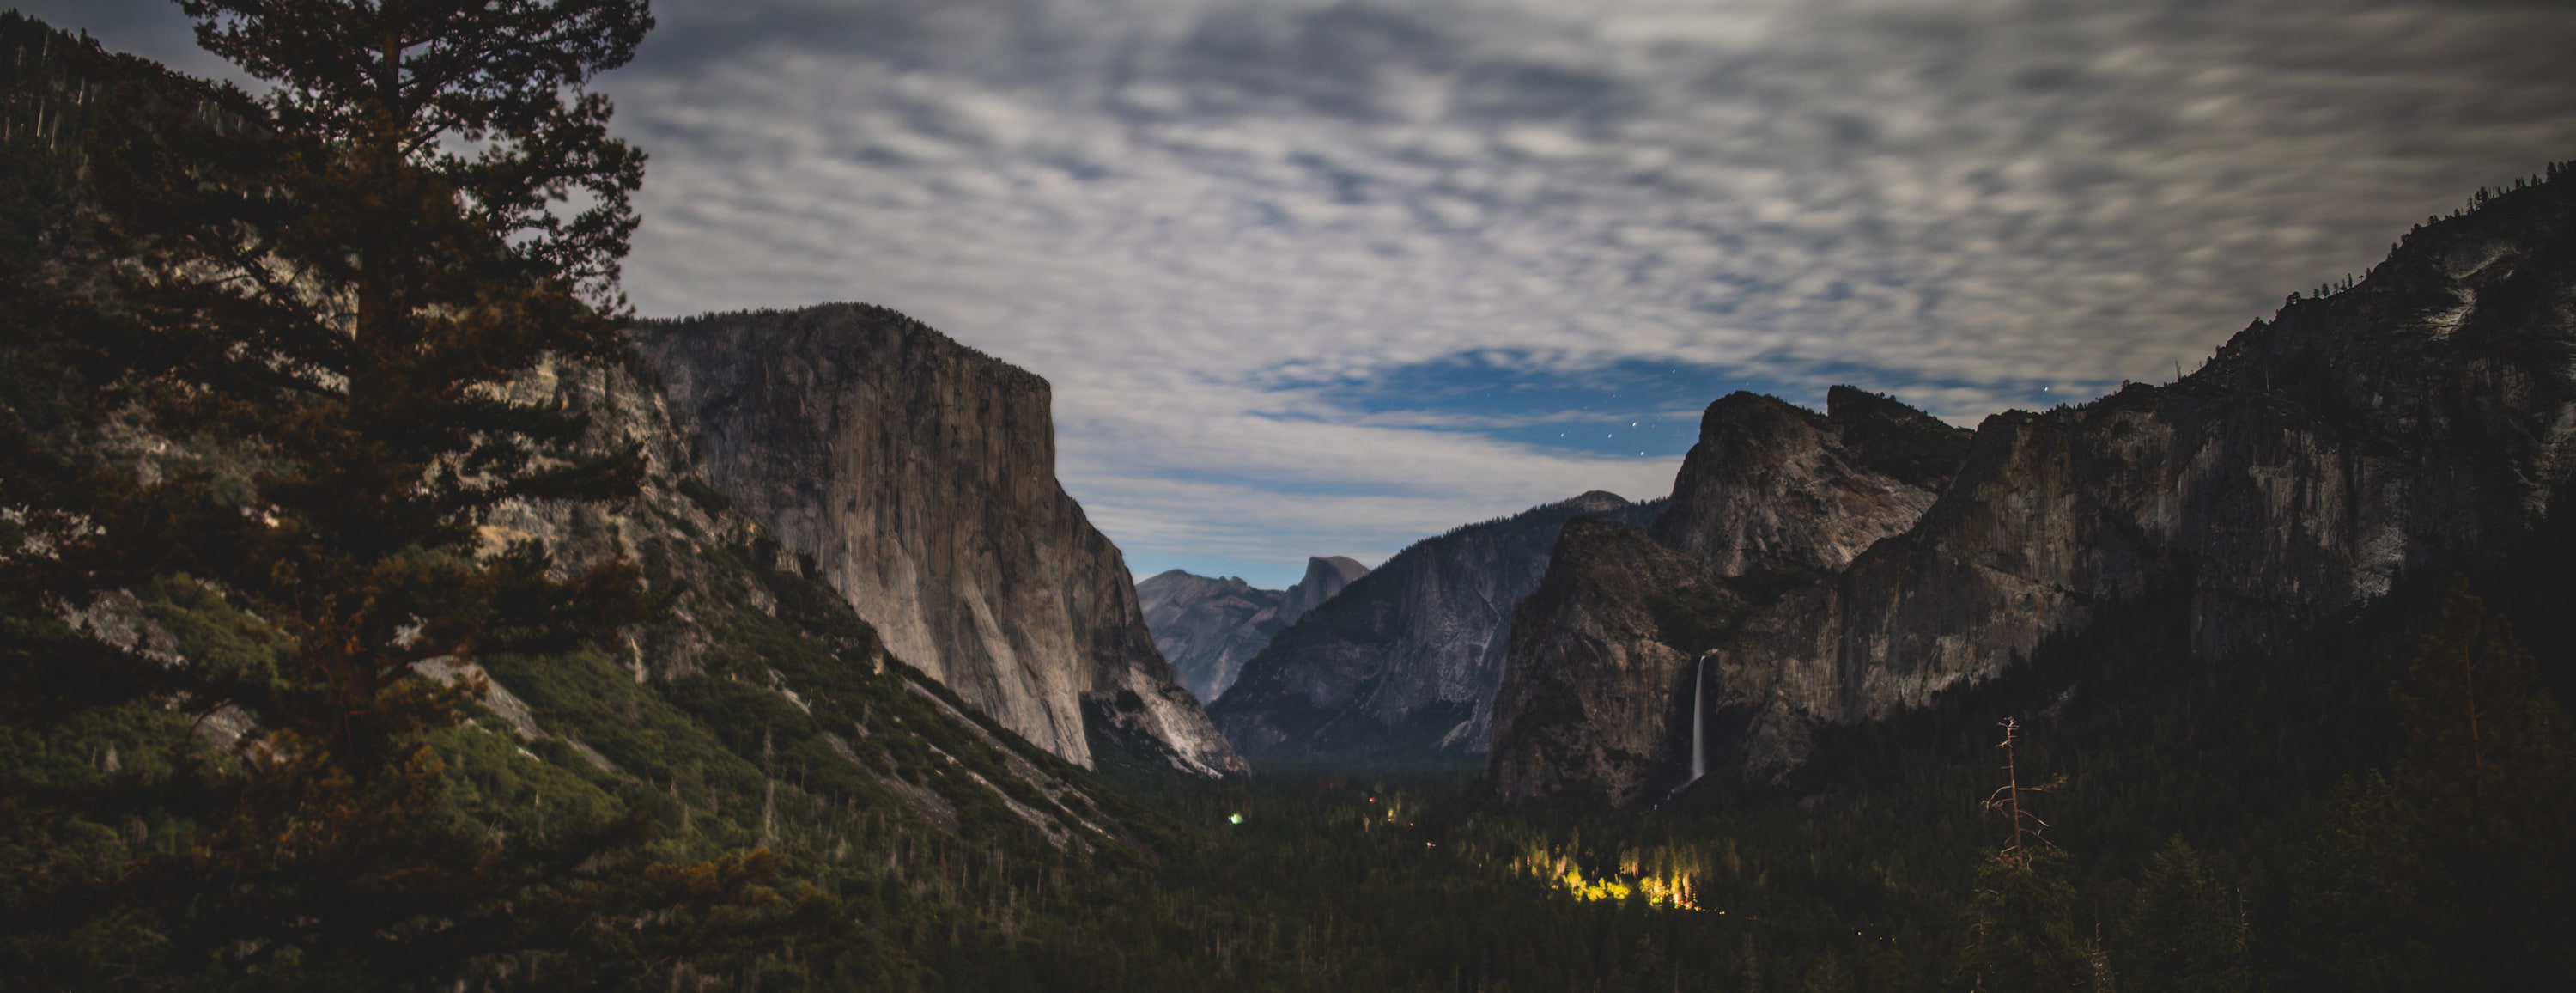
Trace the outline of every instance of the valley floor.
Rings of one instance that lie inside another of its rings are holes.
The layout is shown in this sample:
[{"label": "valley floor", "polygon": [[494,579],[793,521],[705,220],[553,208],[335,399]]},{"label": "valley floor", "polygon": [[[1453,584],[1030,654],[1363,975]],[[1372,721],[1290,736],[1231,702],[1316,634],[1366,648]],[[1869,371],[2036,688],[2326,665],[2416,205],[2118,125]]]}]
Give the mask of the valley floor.
[{"label": "valley floor", "polygon": [[[951,989],[1856,990],[2071,988],[2140,990],[2541,988],[2569,970],[2571,898],[2564,727],[2525,726],[2557,760],[2531,762],[2490,816],[2444,803],[2437,734],[2394,702],[2429,692],[2444,611],[2483,610],[2442,583],[2418,583],[2232,666],[2185,662],[2175,598],[2148,596],[2005,678],[1885,725],[1821,742],[1818,761],[1793,782],[1752,789],[1705,782],[1653,809],[1504,806],[1473,771],[1277,772],[1223,784],[1182,783],[1111,768],[1102,776],[1161,825],[1161,858],[1116,869],[1001,955],[968,954],[975,967],[944,977]],[[1998,856],[2009,825],[1983,804],[2003,780],[1997,721],[2021,718],[2020,770],[2049,829],[2038,857]],[[2546,667],[2527,701],[2547,724],[2557,667]],[[2554,656],[2561,633],[2537,617],[2524,627]],[[2519,615],[2543,589],[2497,603]]]}]

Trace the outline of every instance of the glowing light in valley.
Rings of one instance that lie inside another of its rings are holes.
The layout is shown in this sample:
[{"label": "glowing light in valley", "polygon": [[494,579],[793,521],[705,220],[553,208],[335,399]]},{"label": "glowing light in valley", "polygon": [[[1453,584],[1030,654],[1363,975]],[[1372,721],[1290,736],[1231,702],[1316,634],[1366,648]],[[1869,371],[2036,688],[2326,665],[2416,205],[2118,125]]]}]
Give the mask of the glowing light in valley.
[{"label": "glowing light in valley", "polygon": [[1641,898],[1650,906],[1693,911],[1706,910],[1699,904],[1694,872],[1680,865],[1675,851],[1657,851],[1657,860],[1673,864],[1649,868],[1637,852],[1627,853],[1616,872],[1597,877],[1588,876],[1571,854],[1533,845],[1525,854],[1512,862],[1513,869],[1547,880],[1580,902]]}]

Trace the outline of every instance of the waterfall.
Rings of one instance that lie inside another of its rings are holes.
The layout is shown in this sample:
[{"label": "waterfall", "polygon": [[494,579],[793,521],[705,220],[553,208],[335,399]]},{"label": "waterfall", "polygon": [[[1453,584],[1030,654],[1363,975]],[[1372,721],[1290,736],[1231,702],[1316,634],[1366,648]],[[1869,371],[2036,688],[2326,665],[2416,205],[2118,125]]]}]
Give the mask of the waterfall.
[{"label": "waterfall", "polygon": [[1698,667],[1694,685],[1694,696],[1693,733],[1690,782],[1695,782],[1706,774],[1705,733],[1704,725],[1706,712],[1704,690],[1706,655],[1702,654],[1698,661]]}]

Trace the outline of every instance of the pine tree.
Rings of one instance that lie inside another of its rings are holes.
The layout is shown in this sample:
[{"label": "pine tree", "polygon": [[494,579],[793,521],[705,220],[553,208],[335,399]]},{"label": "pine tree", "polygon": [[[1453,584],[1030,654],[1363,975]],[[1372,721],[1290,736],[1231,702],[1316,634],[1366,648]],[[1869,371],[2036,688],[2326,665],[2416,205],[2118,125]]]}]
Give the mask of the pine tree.
[{"label": "pine tree", "polygon": [[2532,658],[2519,646],[2505,617],[2488,613],[2462,577],[2442,605],[2439,620],[2422,642],[2405,680],[2392,690],[2410,746],[2400,783],[2416,799],[2438,813],[2433,823],[2449,844],[2467,848],[2515,841],[2560,804],[2567,780],[2564,717],[2537,678]]},{"label": "pine tree", "polygon": [[2435,987],[2434,950],[2455,929],[2459,895],[2439,866],[2427,859],[2410,803],[2387,779],[2376,774],[2338,784],[2305,851],[2291,868],[2289,908],[2281,919],[2294,973],[2309,980],[2309,989],[2403,992]]},{"label": "pine tree", "polygon": [[2293,876],[2292,944],[2304,968],[2349,989],[2538,988],[2576,969],[2565,937],[2576,924],[2575,838],[2571,838],[2570,754],[2560,710],[2539,680],[2505,617],[2488,612],[2463,579],[2456,581],[2402,679],[2391,690],[2408,746],[2393,776],[2376,775],[2340,787]]},{"label": "pine tree", "polygon": [[2576,756],[2568,742],[2564,714],[2538,678],[2532,657],[2517,643],[2507,618],[2487,611],[2464,578],[2457,580],[2404,679],[2392,690],[2409,744],[2396,778],[2425,860],[2446,868],[2468,918],[2446,956],[2457,974],[2500,987],[2523,985],[2576,969],[2576,955],[2565,939],[2576,925]]},{"label": "pine tree", "polygon": [[[424,679],[421,665],[598,641],[646,617],[633,567],[617,559],[569,570],[538,543],[489,541],[484,515],[511,500],[593,500],[631,491],[643,465],[634,450],[578,456],[585,424],[520,385],[555,368],[613,359],[628,311],[615,288],[644,159],[605,132],[610,106],[587,82],[627,60],[652,20],[639,0],[187,0],[203,45],[275,85],[268,96],[133,76],[107,94],[80,140],[85,189],[38,233],[60,246],[54,265],[9,280],[17,346],[65,372],[50,421],[14,390],[4,456],[14,514],[0,564],[0,602],[14,638],[0,660],[15,745],[49,747],[124,728],[136,773],[68,775],[14,767],[7,777],[16,863],[6,879],[11,946],[69,986],[96,983],[96,967],[188,986],[243,980],[386,988],[436,983],[510,954],[596,943],[615,908],[673,910],[683,901],[757,900],[762,859],[661,867],[645,859],[646,806],[539,830],[500,830],[458,812],[438,740],[470,710],[480,683]],[[213,752],[194,744],[207,726],[240,735]],[[141,824],[104,850],[94,827]]]},{"label": "pine tree", "polygon": [[2137,891],[2133,915],[2123,923],[2116,943],[2123,982],[2131,993],[2231,993],[2252,988],[2251,941],[2242,891],[2228,884],[2225,875],[2178,835],[2156,854]]}]

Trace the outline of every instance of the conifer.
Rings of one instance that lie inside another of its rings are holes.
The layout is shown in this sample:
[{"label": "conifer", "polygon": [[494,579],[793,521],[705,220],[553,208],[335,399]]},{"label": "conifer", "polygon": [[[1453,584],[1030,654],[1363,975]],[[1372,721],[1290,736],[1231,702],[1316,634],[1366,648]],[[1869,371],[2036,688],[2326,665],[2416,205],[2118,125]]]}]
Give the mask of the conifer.
[{"label": "conifer", "polygon": [[[633,447],[585,455],[585,422],[544,398],[551,373],[614,360],[629,311],[616,288],[644,157],[606,132],[610,103],[586,85],[627,60],[652,21],[643,0],[186,0],[203,45],[272,84],[267,95],[134,76],[108,94],[79,136],[85,182],[77,209],[48,221],[55,264],[10,283],[9,314],[65,382],[55,424],[29,423],[14,393],[5,478],[19,507],[0,581],[15,639],[0,666],[10,712],[37,741],[88,721],[161,719],[155,754],[127,751],[139,773],[85,785],[79,797],[16,778],[1,803],[43,813],[21,838],[38,857],[80,845],[82,813],[126,807],[169,819],[187,843],[129,852],[107,873],[36,864],[6,879],[13,950],[34,950],[63,985],[88,985],[83,968],[115,968],[134,985],[245,981],[397,988],[490,969],[498,956],[573,949],[629,916],[700,901],[756,900],[766,858],[661,867],[645,856],[646,807],[505,831],[456,810],[440,735],[459,725],[483,687],[469,663],[499,651],[561,651],[647,619],[634,567],[618,556],[575,568],[535,540],[495,541],[485,515],[512,500],[593,501],[632,492],[644,464]],[[156,633],[187,620],[234,631],[235,652]],[[238,730],[213,753],[187,747],[208,723]]]}]

